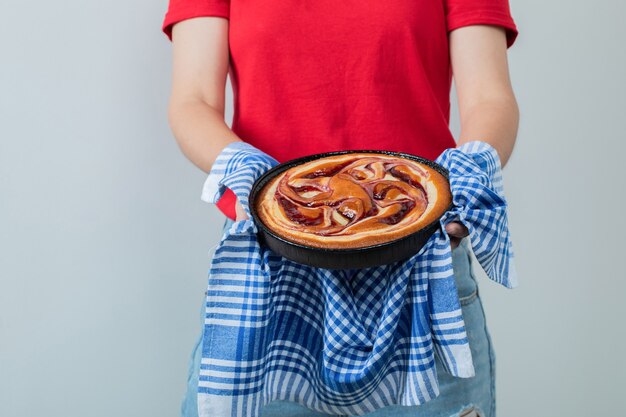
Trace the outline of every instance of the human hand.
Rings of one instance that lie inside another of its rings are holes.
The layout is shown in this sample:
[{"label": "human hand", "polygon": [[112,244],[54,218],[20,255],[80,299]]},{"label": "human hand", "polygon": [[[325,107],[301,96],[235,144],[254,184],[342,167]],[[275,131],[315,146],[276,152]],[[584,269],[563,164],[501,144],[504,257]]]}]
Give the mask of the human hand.
[{"label": "human hand", "polygon": [[246,142],[238,141],[229,144],[221,151],[213,165],[203,188],[202,200],[211,203],[217,203],[222,196],[226,189],[231,189],[237,198],[236,211],[236,219],[241,220],[250,218],[248,198],[255,180],[278,163],[275,159]]},{"label": "human hand", "polygon": [[451,249],[457,248],[462,238],[463,238],[469,235],[469,231],[466,226],[461,223],[457,221],[453,221],[445,225],[446,231],[450,237],[451,245]]},{"label": "human hand", "polygon": [[238,198],[237,198],[235,207],[236,213],[236,220],[234,221],[239,221],[248,219],[249,218],[240,202]]}]

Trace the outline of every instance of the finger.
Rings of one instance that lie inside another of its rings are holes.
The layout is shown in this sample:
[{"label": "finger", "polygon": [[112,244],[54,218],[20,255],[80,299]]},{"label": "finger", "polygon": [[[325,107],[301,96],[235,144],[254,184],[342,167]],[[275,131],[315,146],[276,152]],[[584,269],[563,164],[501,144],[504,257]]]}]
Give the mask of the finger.
[{"label": "finger", "polygon": [[446,231],[449,233],[456,233],[460,232],[460,226],[458,222],[454,221],[447,224],[446,225]]},{"label": "finger", "polygon": [[236,221],[238,221],[248,219],[247,213],[245,211],[238,199],[236,202],[235,208],[236,212]]},{"label": "finger", "polygon": [[459,237],[464,237],[469,235],[469,230],[462,223],[454,221],[455,222],[448,223],[446,226],[446,232],[450,235],[456,236]]}]

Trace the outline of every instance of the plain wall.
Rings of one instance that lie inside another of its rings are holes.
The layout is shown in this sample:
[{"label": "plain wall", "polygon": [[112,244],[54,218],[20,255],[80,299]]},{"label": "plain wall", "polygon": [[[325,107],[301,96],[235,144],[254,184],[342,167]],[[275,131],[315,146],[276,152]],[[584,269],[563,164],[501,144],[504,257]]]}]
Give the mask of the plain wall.
[{"label": "plain wall", "polygon": [[[170,88],[171,46],[160,27],[167,1],[56,2],[8,0],[2,6],[0,85],[0,416],[101,417],[176,417],[186,383],[188,356],[200,330],[199,309],[204,297],[210,248],[218,242],[224,216],[199,199],[204,174],[182,156],[167,125],[166,106]],[[512,291],[488,281],[475,262],[497,356],[498,415],[507,417],[623,415],[624,327],[626,276],[623,265],[626,233],[623,161],[626,146],[623,126],[626,98],[625,2],[511,0],[511,8],[521,34],[509,55],[511,74],[522,116],[517,145],[503,173],[520,286]],[[232,118],[232,95],[229,88],[227,120]],[[458,131],[456,112],[451,126]]]}]

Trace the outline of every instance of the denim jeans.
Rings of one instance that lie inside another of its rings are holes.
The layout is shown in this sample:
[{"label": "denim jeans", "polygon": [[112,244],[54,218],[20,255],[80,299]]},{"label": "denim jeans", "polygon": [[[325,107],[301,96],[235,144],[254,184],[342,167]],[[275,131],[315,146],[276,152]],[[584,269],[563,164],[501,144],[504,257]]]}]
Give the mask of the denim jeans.
[{"label": "denim jeans", "polygon": [[[418,406],[388,406],[365,415],[369,417],[451,417],[464,416],[495,417],[495,359],[490,336],[487,329],[484,312],[472,268],[471,248],[468,238],[463,238],[459,246],[452,250],[453,265],[457,287],[476,373],[473,378],[455,378],[446,372],[437,358],[436,365],[440,391],[440,395],[435,399]],[[205,308],[203,299],[200,310],[201,330],[189,360],[187,388],[181,407],[181,417],[198,417],[197,404],[197,391]],[[262,416],[267,417],[323,417],[329,414],[314,411],[294,402],[280,400],[271,402],[262,408]],[[224,225],[224,231],[234,223],[228,218]]]}]

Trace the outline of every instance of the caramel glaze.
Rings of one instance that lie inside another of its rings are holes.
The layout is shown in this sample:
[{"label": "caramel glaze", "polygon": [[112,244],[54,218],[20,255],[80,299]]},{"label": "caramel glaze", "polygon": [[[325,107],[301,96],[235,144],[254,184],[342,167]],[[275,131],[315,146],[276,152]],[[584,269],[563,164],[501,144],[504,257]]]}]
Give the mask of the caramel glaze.
[{"label": "caramel glaze", "polygon": [[257,212],[263,223],[278,235],[295,242],[316,247],[343,249],[362,247],[393,240],[411,233],[425,226],[441,215],[449,205],[451,198],[448,181],[438,171],[416,161],[384,154],[364,153],[354,153],[323,158],[290,168],[269,182],[258,195],[256,202]]}]

